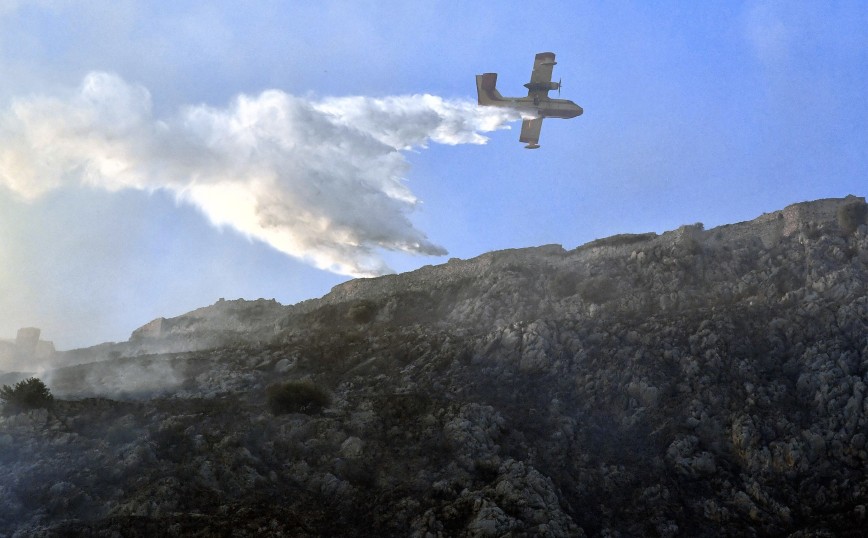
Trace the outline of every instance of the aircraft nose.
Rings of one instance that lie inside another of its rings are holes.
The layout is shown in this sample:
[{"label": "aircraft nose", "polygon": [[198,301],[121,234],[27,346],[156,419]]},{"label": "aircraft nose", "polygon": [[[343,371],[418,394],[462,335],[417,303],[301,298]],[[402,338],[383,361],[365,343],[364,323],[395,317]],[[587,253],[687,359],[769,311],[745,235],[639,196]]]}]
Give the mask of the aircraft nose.
[{"label": "aircraft nose", "polygon": [[581,106],[577,105],[575,105],[576,109],[573,117],[575,117],[579,116],[583,114],[583,109]]}]

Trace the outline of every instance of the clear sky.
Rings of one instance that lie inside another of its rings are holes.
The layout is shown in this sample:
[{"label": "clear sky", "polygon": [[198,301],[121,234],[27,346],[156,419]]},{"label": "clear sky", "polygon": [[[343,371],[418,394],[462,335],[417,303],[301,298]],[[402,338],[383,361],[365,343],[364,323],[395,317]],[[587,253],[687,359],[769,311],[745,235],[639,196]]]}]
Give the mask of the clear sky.
[{"label": "clear sky", "polygon": [[[172,317],[223,298],[273,298],[287,304],[319,296],[354,275],[407,270],[500,249],[559,243],[569,248],[616,233],[659,232],[699,221],[708,227],[740,221],[807,199],[868,194],[868,8],[865,2],[711,2],[203,1],[0,0],[0,325],[0,338],[12,338],[19,327],[36,326],[61,349],[127,339],[132,330],[158,316]],[[526,151],[518,141],[518,124],[502,114],[476,109],[474,74],[499,72],[498,89],[505,95],[521,95],[536,52],[556,52],[564,96],[583,106],[585,115],[571,120],[545,120],[538,151]]]}]

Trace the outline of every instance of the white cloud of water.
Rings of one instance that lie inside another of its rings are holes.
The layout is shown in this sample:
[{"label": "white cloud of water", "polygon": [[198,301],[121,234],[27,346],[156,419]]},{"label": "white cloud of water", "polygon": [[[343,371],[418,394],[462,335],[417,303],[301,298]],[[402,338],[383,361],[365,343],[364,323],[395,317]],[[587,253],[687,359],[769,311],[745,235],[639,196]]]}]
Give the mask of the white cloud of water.
[{"label": "white cloud of water", "polygon": [[440,256],[447,253],[411,223],[409,216],[418,202],[405,181],[409,167],[404,151],[430,144],[485,144],[484,133],[504,128],[519,116],[511,110],[478,107],[470,100],[447,100],[430,94],[386,97],[301,98],[272,89],[256,95],[238,95],[227,107],[187,106],[166,119],[153,116],[150,91],[110,73],[92,72],[78,86],[63,93],[16,98],[0,115],[0,183],[24,199],[35,199],[60,187],[79,186],[115,191],[126,189],[171,191],[179,201],[196,206],[214,225],[229,228],[324,270],[355,276],[370,276],[390,271],[378,253],[379,249]]}]

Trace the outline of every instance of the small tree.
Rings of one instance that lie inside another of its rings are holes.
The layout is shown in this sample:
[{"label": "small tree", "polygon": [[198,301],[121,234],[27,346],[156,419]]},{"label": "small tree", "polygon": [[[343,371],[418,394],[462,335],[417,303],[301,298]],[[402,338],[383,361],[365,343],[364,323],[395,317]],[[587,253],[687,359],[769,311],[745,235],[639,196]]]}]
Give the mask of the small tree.
[{"label": "small tree", "polygon": [[45,383],[37,378],[32,377],[17,383],[12,387],[4,384],[0,389],[0,399],[4,404],[4,411],[6,414],[39,408],[48,408],[52,406],[54,399]]},{"label": "small tree", "polygon": [[847,234],[852,234],[861,224],[865,224],[868,219],[868,204],[860,201],[856,201],[840,206],[837,212],[837,218],[840,228]]},{"label": "small tree", "polygon": [[367,301],[361,301],[350,306],[347,312],[347,317],[355,323],[363,324],[371,322],[375,319],[377,312],[377,307],[373,302]]},{"label": "small tree", "polygon": [[327,391],[316,385],[311,381],[306,380],[302,381],[292,381],[270,385],[266,390],[266,402],[271,411],[275,414],[281,414],[297,412],[311,414],[316,413],[330,404],[331,399]]}]

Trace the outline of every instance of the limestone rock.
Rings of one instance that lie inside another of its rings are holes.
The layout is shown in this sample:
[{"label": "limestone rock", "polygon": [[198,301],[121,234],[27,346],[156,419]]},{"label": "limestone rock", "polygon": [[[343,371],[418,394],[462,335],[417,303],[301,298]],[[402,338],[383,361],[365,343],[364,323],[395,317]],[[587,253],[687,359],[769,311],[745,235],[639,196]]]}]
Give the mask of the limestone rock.
[{"label": "limestone rock", "polygon": [[[797,204],[750,221],[709,229],[695,223],[664,234],[629,234],[598,240],[569,251],[557,245],[495,252],[404,274],[346,282],[319,299],[285,307],[272,301],[227,301],[147,325],[128,342],[58,354],[68,361],[43,375],[56,397],[54,408],[0,415],[0,536],[503,536],[863,536],[868,490],[868,232],[864,199],[850,197]],[[295,411],[276,414],[268,404],[268,386],[300,380]]]}]

